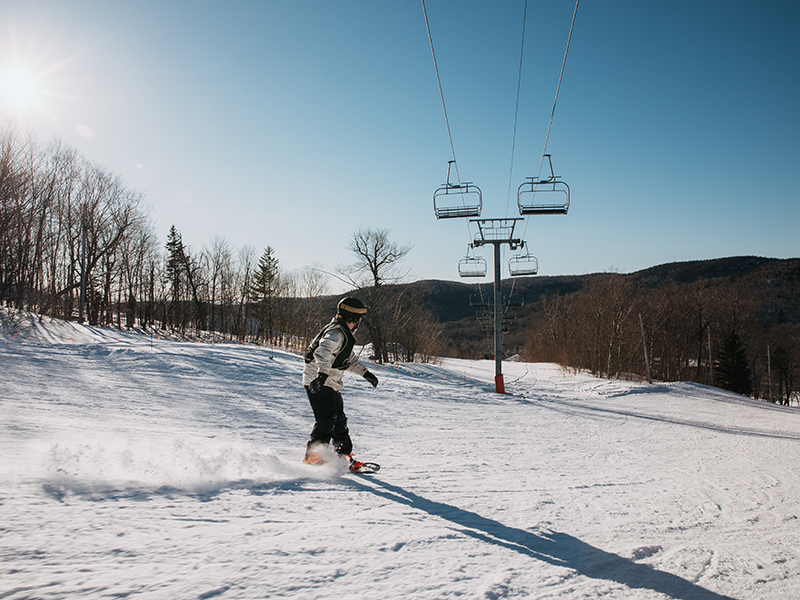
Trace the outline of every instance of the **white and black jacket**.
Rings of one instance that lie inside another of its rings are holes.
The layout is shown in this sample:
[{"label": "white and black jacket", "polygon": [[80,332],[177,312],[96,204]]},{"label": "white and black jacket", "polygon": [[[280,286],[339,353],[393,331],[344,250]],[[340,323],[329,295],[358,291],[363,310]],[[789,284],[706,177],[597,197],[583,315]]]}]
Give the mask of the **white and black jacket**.
[{"label": "white and black jacket", "polygon": [[320,373],[326,374],[327,378],[324,385],[338,392],[343,388],[343,373],[348,370],[362,376],[367,372],[367,368],[360,362],[353,351],[355,339],[352,333],[344,321],[334,318],[314,339],[306,352],[302,382],[304,386],[308,386]]}]

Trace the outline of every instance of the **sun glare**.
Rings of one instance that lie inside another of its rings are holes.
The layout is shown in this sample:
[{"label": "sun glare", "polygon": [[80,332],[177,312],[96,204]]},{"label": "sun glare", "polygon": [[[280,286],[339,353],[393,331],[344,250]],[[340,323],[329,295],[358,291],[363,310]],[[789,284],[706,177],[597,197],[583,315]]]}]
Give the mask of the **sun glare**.
[{"label": "sun glare", "polygon": [[56,121],[64,118],[64,111],[68,109],[64,102],[82,102],[86,100],[71,93],[77,80],[87,75],[76,65],[86,54],[92,51],[92,45],[77,49],[66,47],[54,35],[46,36],[43,32],[21,26],[12,21],[3,26],[0,18],[0,123],[9,118],[29,126],[39,122],[42,117]]},{"label": "sun glare", "polygon": [[18,112],[37,107],[41,102],[41,88],[38,77],[31,71],[18,66],[11,66],[0,72],[0,105],[14,112]]}]

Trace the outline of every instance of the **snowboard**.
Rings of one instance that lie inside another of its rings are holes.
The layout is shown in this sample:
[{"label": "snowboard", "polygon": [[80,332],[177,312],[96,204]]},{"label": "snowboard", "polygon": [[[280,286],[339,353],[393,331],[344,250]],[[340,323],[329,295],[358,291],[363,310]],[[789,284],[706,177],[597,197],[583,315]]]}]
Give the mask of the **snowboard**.
[{"label": "snowboard", "polygon": [[[318,458],[313,462],[309,462],[304,459],[303,463],[312,466],[335,465],[340,465],[344,466],[341,456],[332,454],[327,448],[318,454]],[[377,473],[380,469],[380,465],[374,462],[365,462],[353,460],[347,468],[350,472],[360,474],[372,474]]]},{"label": "snowboard", "polygon": [[356,463],[356,465],[350,467],[349,471],[358,474],[372,474],[377,473],[380,469],[380,465],[376,463],[372,462],[366,462],[356,461],[362,463],[359,467]]}]

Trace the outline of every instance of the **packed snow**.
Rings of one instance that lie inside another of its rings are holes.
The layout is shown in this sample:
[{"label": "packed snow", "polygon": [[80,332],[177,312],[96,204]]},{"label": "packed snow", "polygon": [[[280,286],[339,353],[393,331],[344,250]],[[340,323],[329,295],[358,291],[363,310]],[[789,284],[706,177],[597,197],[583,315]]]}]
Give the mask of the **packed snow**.
[{"label": "packed snow", "polygon": [[376,390],[361,378],[347,375],[344,397],[357,458],[382,464],[377,475],[356,475],[336,466],[304,466],[300,460],[314,419],[300,383],[301,357],[255,345],[190,343],[69,323],[31,320],[6,328],[0,340],[0,598],[9,600],[79,598],[208,599],[440,599],[444,598],[619,599],[783,599],[800,597],[800,412],[695,384],[612,381],[566,372],[553,364],[504,363],[507,395],[493,393],[494,362],[445,359],[435,365],[369,365],[381,382]]}]

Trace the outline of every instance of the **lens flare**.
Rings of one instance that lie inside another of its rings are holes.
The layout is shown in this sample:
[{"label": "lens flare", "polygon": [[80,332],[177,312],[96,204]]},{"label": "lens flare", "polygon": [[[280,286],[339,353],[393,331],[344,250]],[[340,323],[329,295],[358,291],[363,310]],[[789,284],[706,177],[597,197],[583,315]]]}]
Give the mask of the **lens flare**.
[{"label": "lens flare", "polygon": [[39,78],[34,72],[19,66],[11,66],[0,72],[0,106],[4,112],[19,113],[34,108],[41,106],[42,90]]}]

